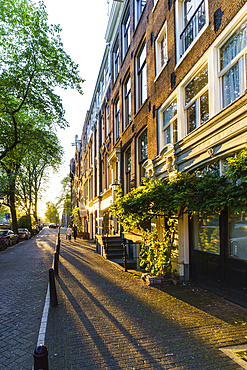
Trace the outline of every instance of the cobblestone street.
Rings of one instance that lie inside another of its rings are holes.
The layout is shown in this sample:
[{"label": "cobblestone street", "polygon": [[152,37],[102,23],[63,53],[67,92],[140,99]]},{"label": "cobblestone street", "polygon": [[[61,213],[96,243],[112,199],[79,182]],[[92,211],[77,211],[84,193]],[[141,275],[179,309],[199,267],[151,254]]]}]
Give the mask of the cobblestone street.
[{"label": "cobblestone street", "polygon": [[169,282],[161,286],[151,287],[144,284],[139,275],[133,272],[126,273],[96,253],[94,244],[84,240],[68,241],[62,234],[59,264],[59,275],[56,282],[59,306],[50,309],[45,343],[49,351],[49,370],[114,369],[237,369],[243,368],[218,349],[222,347],[233,346],[247,343],[247,311],[209,292],[190,284],[175,286]]}]

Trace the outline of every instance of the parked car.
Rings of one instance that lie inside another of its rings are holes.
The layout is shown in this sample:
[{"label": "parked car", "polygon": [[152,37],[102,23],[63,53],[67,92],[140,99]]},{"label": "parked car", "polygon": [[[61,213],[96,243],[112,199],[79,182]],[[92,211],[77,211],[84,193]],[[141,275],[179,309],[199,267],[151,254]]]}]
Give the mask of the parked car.
[{"label": "parked car", "polygon": [[49,226],[49,228],[57,228],[57,227],[56,223],[50,223]]},{"label": "parked car", "polygon": [[27,240],[31,238],[31,234],[27,228],[19,228],[18,230],[18,234],[20,239],[27,239]]},{"label": "parked car", "polygon": [[14,244],[18,243],[19,239],[19,235],[15,234],[12,230],[8,230],[0,229],[0,240],[5,241],[7,241],[6,242],[8,246],[12,246]]}]

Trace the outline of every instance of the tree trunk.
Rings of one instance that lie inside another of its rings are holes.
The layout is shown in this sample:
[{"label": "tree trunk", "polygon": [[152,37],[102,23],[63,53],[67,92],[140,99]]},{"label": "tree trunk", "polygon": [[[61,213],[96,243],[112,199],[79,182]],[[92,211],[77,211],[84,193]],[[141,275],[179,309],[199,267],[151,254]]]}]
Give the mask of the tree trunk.
[{"label": "tree trunk", "polygon": [[11,191],[10,194],[10,207],[12,219],[12,227],[15,234],[19,233],[18,232],[18,229],[17,218],[15,204],[15,196],[14,191]]}]

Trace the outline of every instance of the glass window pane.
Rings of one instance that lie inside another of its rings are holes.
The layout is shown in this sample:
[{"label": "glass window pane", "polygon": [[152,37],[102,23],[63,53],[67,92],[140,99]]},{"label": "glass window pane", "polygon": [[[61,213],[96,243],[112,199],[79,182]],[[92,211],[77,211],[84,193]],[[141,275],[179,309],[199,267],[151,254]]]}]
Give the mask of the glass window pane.
[{"label": "glass window pane", "polygon": [[194,245],[194,249],[201,251],[218,255],[220,255],[220,246],[219,223],[219,215],[206,215],[202,217],[194,216],[193,219],[193,231]]},{"label": "glass window pane", "polygon": [[201,121],[200,123],[202,124],[208,120],[209,118],[209,107],[208,94],[208,90],[205,94],[200,97],[200,107]]},{"label": "glass window pane", "polygon": [[166,144],[172,143],[171,142],[171,124],[166,130],[165,132],[166,136]]},{"label": "glass window pane", "polygon": [[226,106],[235,100],[240,96],[240,89],[239,68],[239,62],[238,62],[231,68],[226,72],[222,79],[223,81],[222,87],[223,89],[223,104],[224,108]]},{"label": "glass window pane", "polygon": [[188,134],[196,128],[196,102],[190,106],[187,110],[187,120]]},{"label": "glass window pane", "polygon": [[227,41],[220,49],[220,60],[221,70],[227,66],[235,56],[243,50],[247,45],[247,21],[240,26],[240,27]]},{"label": "glass window pane", "polygon": [[242,212],[239,214],[232,214],[229,219],[230,233],[230,249],[229,251],[230,257],[239,259],[247,261],[247,214],[246,212]]},{"label": "glass window pane", "polygon": [[173,123],[173,143],[176,143],[178,140],[178,134],[177,125],[177,121],[176,119]]},{"label": "glass window pane", "polygon": [[186,104],[190,102],[193,98],[194,96],[198,94],[201,89],[207,85],[208,81],[208,67],[207,65],[203,67],[195,77],[185,88]]},{"label": "glass window pane", "polygon": [[177,99],[175,99],[166,109],[163,114],[163,118],[164,126],[165,127],[169,124],[171,120],[177,113]]}]

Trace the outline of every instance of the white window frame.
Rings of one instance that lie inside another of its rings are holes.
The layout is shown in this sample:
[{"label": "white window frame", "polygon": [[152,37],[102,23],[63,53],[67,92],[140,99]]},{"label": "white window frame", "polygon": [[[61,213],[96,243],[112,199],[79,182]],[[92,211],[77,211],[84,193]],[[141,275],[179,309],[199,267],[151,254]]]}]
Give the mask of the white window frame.
[{"label": "white window frame", "polygon": [[[218,78],[220,82],[221,102],[221,107],[222,109],[240,97],[245,91],[247,87],[247,46],[240,50],[238,54],[232,58],[228,64],[221,69],[220,54],[220,50],[242,25],[246,23],[246,38],[247,36],[247,16],[242,21],[238,23],[232,31],[225,37],[223,42],[219,45],[217,49],[218,67]],[[224,91],[223,80],[227,73],[233,68],[238,65],[239,71],[238,69],[239,77],[239,94],[237,97],[226,103],[224,101]]]},{"label": "white window frame", "polygon": [[[138,49],[136,56],[136,112],[138,111],[147,98],[147,73],[146,52],[146,39],[144,39],[141,43]],[[144,47],[145,49],[145,55],[141,54],[144,52]]]},{"label": "white window frame", "polygon": [[[185,28],[184,19],[184,0],[175,0],[175,21],[176,43],[176,55],[177,61],[176,69],[178,66],[189,52],[194,45],[209,25],[208,4],[208,0],[204,0],[205,8],[205,23],[203,27],[201,29],[195,36],[189,46],[183,52],[182,46],[182,42],[180,38],[180,36]],[[202,2],[199,0],[194,0],[195,3],[194,8],[196,10],[200,4]]]},{"label": "white window frame", "polygon": [[[161,137],[160,140],[162,147],[162,148],[167,145],[170,144],[175,144],[178,140],[178,112],[176,108],[176,112],[170,120],[165,126],[164,121],[164,115],[166,111],[170,108],[170,106],[176,102],[176,107],[177,107],[177,96],[174,96],[173,99],[170,99],[168,104],[160,111],[161,133]],[[170,130],[170,135],[171,139],[168,143],[167,138],[167,131]],[[177,137],[174,141],[174,137],[176,131],[177,133]]]},{"label": "white window frame", "polygon": [[124,80],[123,87],[123,131],[124,131],[131,121],[131,79],[130,74],[129,72]]},{"label": "white window frame", "polygon": [[120,63],[119,57],[120,59],[119,50],[119,40],[117,37],[117,39],[114,46],[113,53],[113,81],[115,82],[119,73]]},{"label": "white window frame", "polygon": [[146,5],[147,0],[135,0],[135,28],[136,28],[141,17],[143,11]]},{"label": "white window frame", "polygon": [[[141,148],[142,137],[145,132],[147,136],[147,127],[145,127],[145,129],[138,135],[137,140],[137,144],[136,148],[137,152],[136,154],[137,162],[136,161],[137,169],[137,176],[136,180],[137,184],[138,187],[141,183],[141,178],[146,177],[145,169],[143,169],[143,164],[148,158],[148,140],[147,142],[147,155],[144,159],[143,157],[142,159]],[[143,171],[143,176],[142,174]],[[148,135],[147,138],[148,139]]]},{"label": "white window frame", "polygon": [[[163,70],[167,64],[168,59],[167,46],[167,22],[165,22],[155,42],[155,56],[156,76],[156,80],[160,74]],[[164,44],[162,48],[162,42],[164,39]],[[162,51],[163,53],[163,61],[162,58]]]},{"label": "white window frame", "polygon": [[110,110],[109,101],[106,106],[106,119],[105,134],[106,138],[108,137],[109,133],[109,128],[110,114]]},{"label": "white window frame", "polygon": [[[131,146],[129,146],[124,153],[124,193],[126,194],[131,191]],[[129,165],[129,157],[130,159],[130,168],[128,167]]]},{"label": "white window frame", "polygon": [[[184,93],[184,115],[186,127],[186,135],[187,135],[193,131],[201,125],[201,121],[200,112],[201,114],[200,105],[200,99],[207,91],[208,93],[208,105],[210,101],[209,96],[210,92],[209,91],[209,71],[208,74],[208,81],[206,85],[199,91],[198,91],[188,103],[186,103],[186,91],[185,93],[186,88],[190,83],[200,72],[203,68],[207,66],[208,68],[208,61],[199,67],[183,87]],[[187,119],[187,113],[188,109],[194,105],[195,103],[196,115],[196,126],[193,130],[189,131],[189,126],[188,128],[189,123]],[[210,111],[210,106],[209,106],[209,110],[208,115]]]},{"label": "white window frame", "polygon": [[118,96],[115,100],[114,105],[114,123],[113,140],[114,138],[113,142],[116,143],[116,142],[120,136],[120,101]]},{"label": "white window frame", "polygon": [[130,4],[126,10],[124,18],[122,25],[122,59],[124,58],[130,45]]}]

